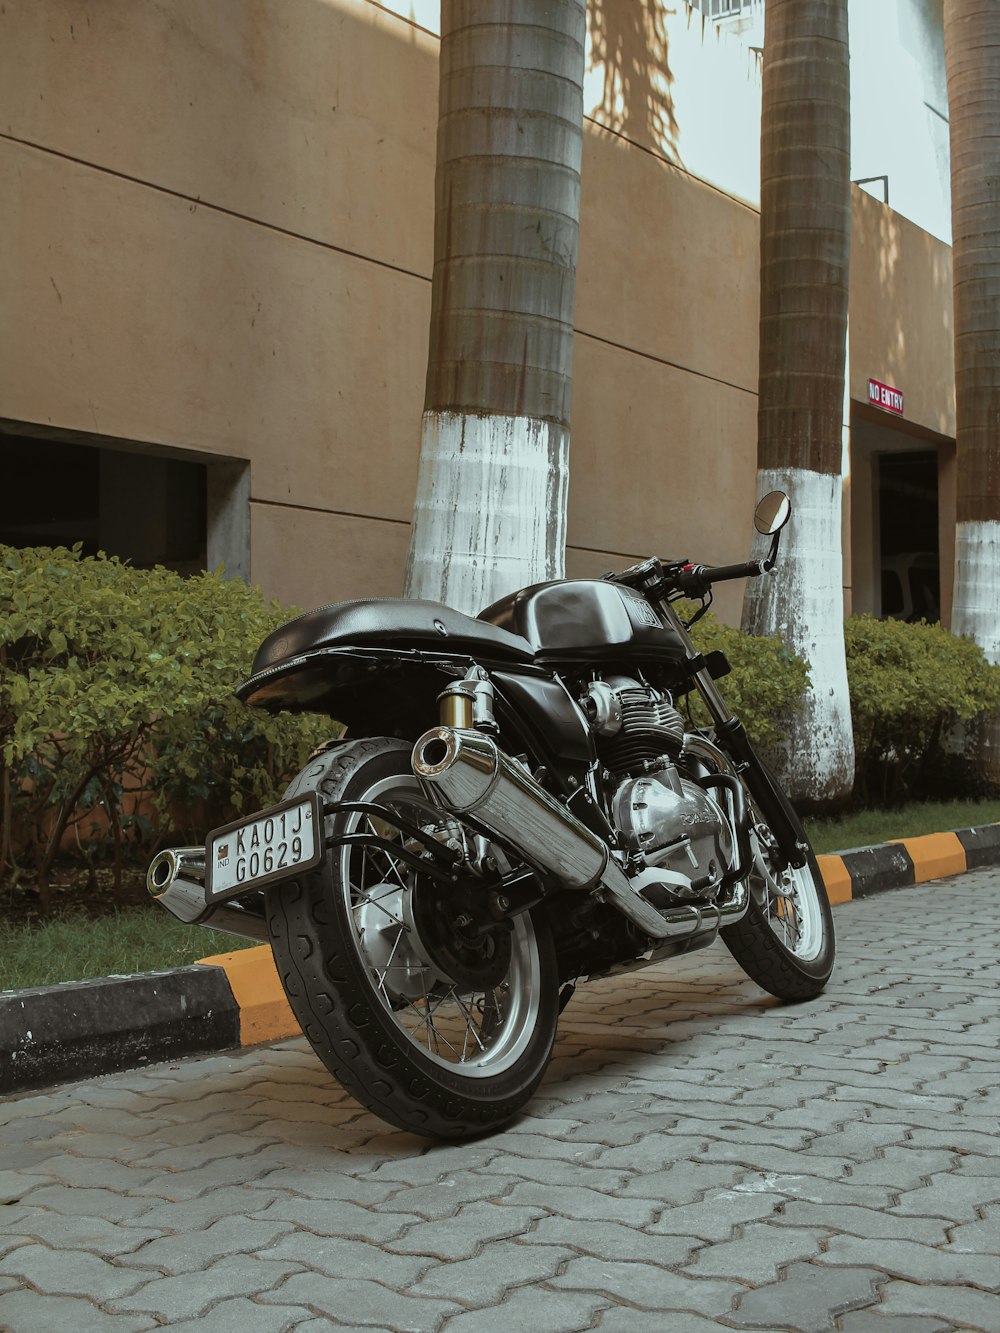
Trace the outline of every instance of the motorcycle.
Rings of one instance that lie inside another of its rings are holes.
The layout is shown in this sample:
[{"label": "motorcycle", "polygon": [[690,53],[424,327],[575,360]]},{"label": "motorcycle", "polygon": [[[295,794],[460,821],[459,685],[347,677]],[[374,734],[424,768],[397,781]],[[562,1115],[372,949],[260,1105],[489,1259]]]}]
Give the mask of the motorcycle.
[{"label": "motorcycle", "polygon": [[[362,599],[319,608],[279,628],[264,641],[238,696],[254,708],[319,711],[347,725],[346,734],[315,751],[279,804],[209,833],[204,847],[164,850],[150,864],[147,884],[154,897],[179,919],[269,941],[292,1010],[320,1060],[353,1096],[387,1122],[421,1135],[453,1139],[482,1133],[514,1117],[536,1090],[551,1055],[559,1014],[581,981],[648,966],[722,939],[747,975],[786,1002],[815,998],[831,975],[835,949],[832,918],[820,871],[796,813],[715,683],[730,670],[722,652],[699,653],[688,631],[710,602],[714,582],[769,574],[791,509],[787,495],[774,491],[757,506],[754,525],[772,542],[765,558],[720,568],[651,558],[600,579],[559,580],[521,589],[471,617],[434,602]],[[694,726],[676,705],[699,694],[713,723]]]}]

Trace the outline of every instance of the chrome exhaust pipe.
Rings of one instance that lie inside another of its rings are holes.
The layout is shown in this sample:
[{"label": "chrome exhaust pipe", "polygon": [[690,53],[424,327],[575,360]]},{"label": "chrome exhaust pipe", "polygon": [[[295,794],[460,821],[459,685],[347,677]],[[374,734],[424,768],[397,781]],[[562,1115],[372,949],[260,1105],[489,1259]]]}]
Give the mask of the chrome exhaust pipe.
[{"label": "chrome exhaust pipe", "polygon": [[411,759],[413,772],[433,797],[455,814],[470,816],[499,839],[515,847],[527,863],[552,875],[567,887],[596,892],[624,913],[641,930],[653,939],[682,938],[732,923],[745,913],[749,899],[745,883],[736,886],[736,893],[723,905],[690,902],[660,911],[641,896],[640,887],[647,887],[651,877],[669,887],[668,872],[645,871],[642,886],[633,886],[605,843],[542,788],[523,767],[504,754],[489,737],[471,730],[437,726],[424,734],[415,744]]},{"label": "chrome exhaust pipe", "polygon": [[502,753],[491,738],[471,730],[437,726],[418,740],[411,755],[414,774],[454,813],[472,816],[504,841],[512,843],[530,864],[551,874],[570,887],[582,889],[597,887],[611,857],[607,845],[538,785],[526,770]]},{"label": "chrome exhaust pipe", "polygon": [[154,900],[178,919],[187,924],[195,924],[263,942],[268,938],[262,902],[258,913],[252,905],[230,900],[213,907],[206,903],[204,886],[205,864],[204,846],[165,849],[154,857],[147,871],[147,889]]}]

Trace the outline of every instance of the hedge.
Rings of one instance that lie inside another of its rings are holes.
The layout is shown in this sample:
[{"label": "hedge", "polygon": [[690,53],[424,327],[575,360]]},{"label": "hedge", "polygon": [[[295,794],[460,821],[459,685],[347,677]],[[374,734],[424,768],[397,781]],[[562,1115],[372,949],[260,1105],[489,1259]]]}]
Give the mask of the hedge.
[{"label": "hedge", "polygon": [[232,812],[266,803],[332,727],[326,718],[268,715],[240,704],[231,690],[247,672],[260,639],[295,612],[264,601],[260,592],[217,572],[186,579],[162,567],[140,570],[111,556],[83,557],[79,548],[0,548],[0,875],[15,879],[29,871],[46,906],[52,864],[69,834],[87,861],[112,837],[118,889],[126,842],[152,843],[158,826],[221,820]]},{"label": "hedge", "polygon": [[856,755],[855,801],[865,804],[889,804],[908,799],[986,794],[972,755],[964,755],[957,749],[962,731],[973,731],[981,717],[1000,711],[1000,667],[989,664],[982,651],[971,639],[951,634],[939,624],[879,620],[867,614],[846,619],[845,642]]}]

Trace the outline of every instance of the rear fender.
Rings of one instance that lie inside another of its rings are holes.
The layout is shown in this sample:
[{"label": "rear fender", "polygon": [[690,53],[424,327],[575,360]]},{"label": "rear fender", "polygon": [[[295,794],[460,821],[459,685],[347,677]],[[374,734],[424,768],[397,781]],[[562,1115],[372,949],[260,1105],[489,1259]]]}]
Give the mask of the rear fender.
[{"label": "rear fender", "polygon": [[326,715],[345,726],[352,736],[383,735],[414,741],[438,720],[436,697],[450,680],[463,677],[473,663],[470,657],[450,657],[413,650],[398,650],[325,648],[313,650],[255,674],[238,687],[236,694],[245,704],[272,712],[306,712]]}]

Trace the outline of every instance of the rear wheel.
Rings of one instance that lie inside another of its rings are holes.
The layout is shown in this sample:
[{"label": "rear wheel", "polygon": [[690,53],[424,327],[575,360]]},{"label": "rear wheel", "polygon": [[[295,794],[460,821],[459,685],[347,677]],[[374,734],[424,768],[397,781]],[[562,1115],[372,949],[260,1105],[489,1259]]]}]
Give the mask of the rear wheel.
[{"label": "rear wheel", "polygon": [[[747,793],[753,826],[751,841],[755,857],[749,881],[751,900],[746,915],[737,923],[721,931],[721,938],[746,973],[767,992],[786,1001],[804,1001],[821,994],[832,972],[835,956],[835,938],[832,914],[822,876],[811,847],[803,867],[782,866],[776,839],[749,793]],[[785,806],[800,841],[808,847],[807,835],[790,804]]]},{"label": "rear wheel", "polygon": [[[355,812],[327,818],[326,834],[373,834],[389,843],[334,846],[318,870],[267,891],[268,920],[273,953],[290,1005],[317,1054],[348,1091],[383,1119],[422,1135],[454,1138],[480,1133],[511,1118],[531,1096],[546,1069],[557,1025],[558,985],[554,947],[545,919],[522,913],[507,930],[489,915],[487,885],[470,871],[453,886],[413,868],[392,852],[392,843],[410,851],[391,819]],[[443,827],[447,817],[423,795],[409,764],[410,747],[391,739],[352,741],[317,757],[290,786],[288,796],[315,788],[326,800],[377,803],[427,830]]]}]

